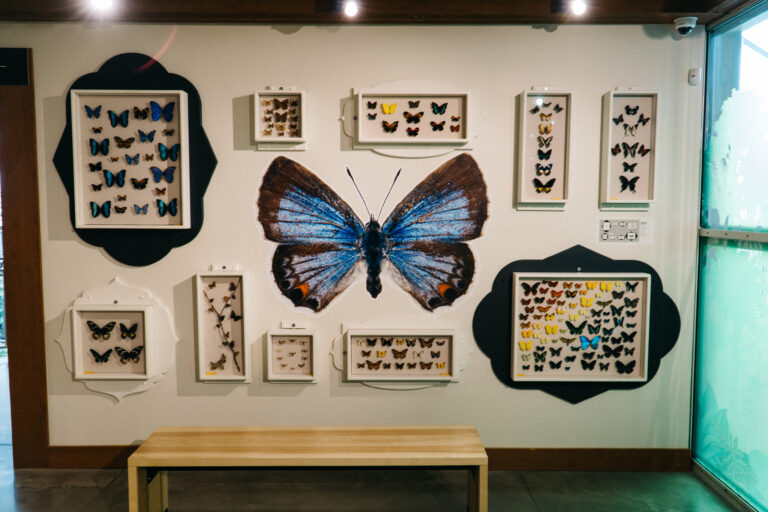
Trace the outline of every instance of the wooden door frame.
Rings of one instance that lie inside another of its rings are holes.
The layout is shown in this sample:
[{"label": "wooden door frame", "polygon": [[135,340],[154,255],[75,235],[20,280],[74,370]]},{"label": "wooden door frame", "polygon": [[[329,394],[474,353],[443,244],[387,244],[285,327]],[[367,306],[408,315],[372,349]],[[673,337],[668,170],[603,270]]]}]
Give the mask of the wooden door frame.
[{"label": "wooden door frame", "polygon": [[31,48],[27,49],[28,85],[0,86],[0,178],[5,285],[6,332],[7,342],[14,468],[48,467],[49,436],[42,275],[40,215],[39,202],[35,100]]}]

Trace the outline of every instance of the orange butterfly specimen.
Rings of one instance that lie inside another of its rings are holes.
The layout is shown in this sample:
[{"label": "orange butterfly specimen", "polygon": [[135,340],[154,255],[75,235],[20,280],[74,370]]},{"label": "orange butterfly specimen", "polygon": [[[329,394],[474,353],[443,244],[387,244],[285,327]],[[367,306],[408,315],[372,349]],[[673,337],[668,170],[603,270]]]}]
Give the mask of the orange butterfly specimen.
[{"label": "orange butterfly specimen", "polygon": [[394,359],[404,359],[408,350],[407,347],[406,349],[400,350],[392,349],[392,352]]},{"label": "orange butterfly specimen", "polygon": [[558,298],[562,295],[563,291],[562,290],[560,291],[551,290],[550,293],[553,298]]},{"label": "orange butterfly specimen", "polygon": [[382,360],[376,361],[375,363],[370,361],[371,360],[366,360],[366,364],[368,369],[371,370],[379,370],[381,366],[382,362]]},{"label": "orange butterfly specimen", "polygon": [[543,307],[541,306],[537,306],[537,308],[540,312],[545,313],[552,307],[550,306]]},{"label": "orange butterfly specimen", "polygon": [[421,369],[431,369],[433,362],[427,362],[429,363],[421,362],[420,361],[420,365]]},{"label": "orange butterfly specimen", "polygon": [[538,125],[539,133],[542,134],[547,134],[551,133],[552,129],[552,124],[550,123],[543,123]]},{"label": "orange butterfly specimen", "polygon": [[382,125],[385,133],[393,133],[397,130],[399,122],[400,121],[395,121],[391,123],[385,122],[387,121],[382,121]]}]

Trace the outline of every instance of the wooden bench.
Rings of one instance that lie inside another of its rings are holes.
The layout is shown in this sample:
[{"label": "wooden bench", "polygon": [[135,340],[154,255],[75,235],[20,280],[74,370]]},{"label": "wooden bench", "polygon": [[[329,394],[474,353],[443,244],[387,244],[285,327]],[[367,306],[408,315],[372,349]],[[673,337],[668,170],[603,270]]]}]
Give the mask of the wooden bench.
[{"label": "wooden bench", "polygon": [[487,512],[487,457],[475,427],[416,427],[160,427],[128,458],[129,512],[164,512],[168,509],[167,470],[191,468],[304,467],[450,467],[469,470],[468,507],[471,512]]}]

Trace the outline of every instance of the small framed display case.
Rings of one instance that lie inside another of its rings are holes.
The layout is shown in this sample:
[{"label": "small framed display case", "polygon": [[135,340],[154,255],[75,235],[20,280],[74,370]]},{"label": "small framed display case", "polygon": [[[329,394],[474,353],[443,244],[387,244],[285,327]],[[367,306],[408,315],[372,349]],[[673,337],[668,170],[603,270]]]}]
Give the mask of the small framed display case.
[{"label": "small framed display case", "polygon": [[619,91],[609,91],[603,97],[601,179],[601,207],[615,209],[625,206],[630,209],[646,208],[654,200],[655,176],[656,132],[658,94],[653,92]]},{"label": "small framed display case", "polygon": [[190,207],[189,159],[187,93],[180,90],[71,90],[71,107],[74,178],[74,193],[76,229],[187,229],[191,226]]},{"label": "small framed display case", "polygon": [[578,273],[514,273],[512,283],[512,380],[520,381],[646,381],[648,370],[648,343],[651,279],[649,274],[641,273],[584,274]]},{"label": "small framed display case", "polygon": [[305,330],[289,330],[274,330],[267,333],[266,361],[267,371],[267,380],[274,382],[316,382],[316,351],[315,336],[313,332]]},{"label": "small framed display case", "polygon": [[77,380],[145,380],[153,374],[152,347],[152,308],[147,306],[122,305],[90,305],[74,306],[71,311],[74,377]]},{"label": "small framed display case", "polygon": [[460,146],[468,143],[468,134],[469,92],[432,93],[406,92],[387,92],[376,90],[355,90],[356,143],[368,144],[449,145]]},{"label": "small framed display case", "polygon": [[223,271],[212,271],[196,275],[197,350],[197,360],[198,380],[206,382],[251,382],[251,362],[248,311],[250,311],[248,277],[247,273]]},{"label": "small framed display case", "polygon": [[555,92],[548,89],[530,89],[518,96],[518,134],[517,190],[516,201],[518,209],[563,209],[568,199],[569,169],[569,132],[571,112],[571,92]]},{"label": "small framed display case", "polygon": [[450,329],[349,329],[345,334],[344,345],[345,375],[347,381],[449,381],[454,380],[456,368],[454,331]]},{"label": "small framed display case", "polygon": [[278,88],[258,91],[254,95],[254,138],[257,143],[282,149],[290,145],[299,145],[305,143],[305,91],[285,90]]}]

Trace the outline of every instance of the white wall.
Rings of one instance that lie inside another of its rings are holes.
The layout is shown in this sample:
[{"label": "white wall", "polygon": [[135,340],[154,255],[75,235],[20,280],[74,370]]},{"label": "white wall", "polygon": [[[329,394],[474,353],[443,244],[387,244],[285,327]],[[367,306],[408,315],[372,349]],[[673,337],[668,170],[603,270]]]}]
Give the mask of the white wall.
[{"label": "white wall", "polygon": [[[488,447],[687,447],[692,348],[702,88],[686,85],[687,68],[704,65],[705,37],[700,31],[688,39],[673,41],[666,26],[563,26],[552,32],[528,27],[393,27],[205,26],[62,24],[0,24],[0,46],[32,47],[36,88],[44,285],[51,444],[120,444],[141,441],[159,425],[259,424],[474,424]],[[306,315],[277,294],[268,267],[275,244],[265,241],[254,218],[254,199],[267,164],[279,153],[254,151],[248,144],[247,95],[268,84],[291,84],[307,90],[309,151],[287,154],[318,174],[365,218],[344,167],[351,166],[369,203],[378,204],[396,169],[405,168],[388,208],[447,157],[401,160],[349,149],[339,133],[340,102],[355,87],[370,87],[389,80],[435,80],[471,91],[479,116],[473,153],[488,183],[490,215],[481,238],[470,243],[479,265],[470,294],[449,311],[436,315],[423,311],[400,288],[385,282],[383,295],[371,300],[361,279],[319,315]],[[169,71],[187,77],[197,88],[203,101],[203,123],[219,162],[205,198],[205,223],[197,239],[152,265],[135,269],[115,262],[99,249],[85,245],[74,233],[69,222],[67,196],[51,160],[65,124],[65,94],[75,78],[95,70],[107,59],[122,52],[159,53],[158,58]],[[488,359],[473,344],[471,329],[472,314],[501,267],[516,259],[545,257],[579,243],[613,258],[642,260],[656,268],[682,315],[681,337],[653,380],[638,390],[608,392],[574,406],[538,391],[509,390],[493,376]],[[343,382],[327,357],[320,357],[317,385],[280,385],[261,382],[261,352],[256,344],[254,382],[249,385],[204,384],[195,382],[192,276],[216,262],[236,262],[252,272],[256,292],[252,317],[258,336],[284,319],[301,319],[316,328],[322,353],[344,323],[434,320],[455,329],[474,349],[459,383],[416,391],[386,391]],[[117,274],[132,285],[147,287],[170,308],[181,341],[177,346],[176,365],[155,388],[116,404],[73,380],[53,339],[61,328],[63,312],[83,289],[104,285]],[[653,238],[640,246],[597,243],[601,95],[616,85],[642,86],[659,92],[657,163],[657,201],[643,218],[652,220]],[[573,92],[570,201],[565,212],[518,212],[512,208],[515,95],[532,85],[554,85]]]}]

